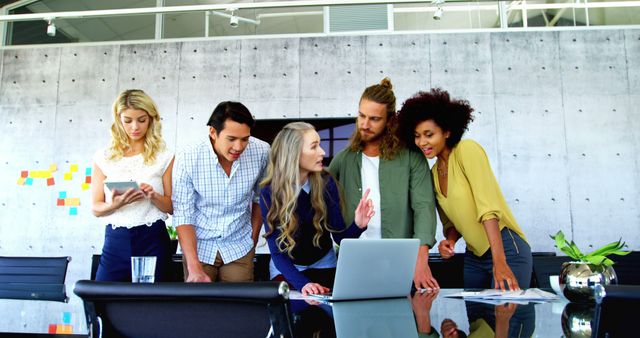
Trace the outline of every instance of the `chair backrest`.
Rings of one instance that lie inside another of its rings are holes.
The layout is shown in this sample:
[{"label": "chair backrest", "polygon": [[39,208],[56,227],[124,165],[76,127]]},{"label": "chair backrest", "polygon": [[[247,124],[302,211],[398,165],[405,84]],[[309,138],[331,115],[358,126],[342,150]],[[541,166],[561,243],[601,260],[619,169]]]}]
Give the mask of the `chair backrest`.
[{"label": "chair backrest", "polygon": [[565,256],[556,256],[552,253],[535,253],[532,255],[533,261],[532,282],[530,287],[535,287],[543,289],[551,289],[549,278],[552,275],[559,275],[561,271],[563,263],[573,260],[569,257]]},{"label": "chair backrest", "polygon": [[613,266],[616,272],[618,279],[618,283],[626,285],[640,285],[640,251],[634,251],[624,256],[609,256],[615,263]]},{"label": "chair backrest", "polygon": [[71,257],[66,256],[64,257],[0,257],[0,298],[63,301],[67,300],[64,282],[65,282],[67,267]]},{"label": "chair backrest", "polygon": [[429,264],[431,271],[441,288],[464,288],[464,254],[457,254],[448,259],[444,259],[438,254],[430,254],[429,260]]},{"label": "chair backrest", "polygon": [[83,280],[76,283],[74,293],[83,298],[90,334],[94,337],[152,337],[156,338],[169,337],[267,337],[270,331],[274,337],[291,337],[292,317],[289,309],[288,290],[286,283],[279,282],[231,283],[166,283],[144,284],[105,282]]},{"label": "chair backrest", "polygon": [[640,286],[636,285],[610,285],[603,287],[597,284],[595,289],[596,307],[593,332],[593,337],[626,337],[633,336],[633,332],[637,331],[637,310],[640,306]]}]

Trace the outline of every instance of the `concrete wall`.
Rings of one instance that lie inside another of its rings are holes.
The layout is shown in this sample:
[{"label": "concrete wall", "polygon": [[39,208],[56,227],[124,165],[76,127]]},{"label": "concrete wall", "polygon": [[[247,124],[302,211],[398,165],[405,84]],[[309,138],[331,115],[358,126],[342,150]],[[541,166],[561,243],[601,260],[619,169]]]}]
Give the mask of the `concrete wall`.
[{"label": "concrete wall", "polygon": [[[47,47],[2,50],[0,66],[0,255],[73,255],[68,274],[69,294],[75,280],[89,277],[91,255],[101,250],[104,224],[90,214],[90,194],[82,185],[94,151],[109,142],[110,103],[123,88],[142,88],[158,102],[163,120],[164,136],[171,149],[179,149],[206,136],[205,124],[211,110],[220,100],[242,100],[259,119],[353,117],[357,111],[357,100],[364,87],[388,76],[393,80],[399,103],[417,91],[436,86],[449,90],[454,96],[467,98],[476,109],[476,117],[467,136],[483,143],[507,199],[535,251],[554,251],[549,235],[561,229],[586,250],[623,237],[631,249],[640,250],[638,149],[640,145],[638,110],[640,103],[640,30],[605,29],[532,32],[511,32],[321,37],[195,41],[146,44]],[[14,323],[52,322],[37,304],[21,311],[0,310],[18,317],[0,316],[0,327]],[[18,185],[22,171],[46,170],[55,163],[54,185],[47,185],[47,178],[33,178],[31,185]],[[81,202],[74,216],[71,205],[57,206],[62,193]],[[81,319],[82,308],[78,298],[72,297],[70,306]]]}]

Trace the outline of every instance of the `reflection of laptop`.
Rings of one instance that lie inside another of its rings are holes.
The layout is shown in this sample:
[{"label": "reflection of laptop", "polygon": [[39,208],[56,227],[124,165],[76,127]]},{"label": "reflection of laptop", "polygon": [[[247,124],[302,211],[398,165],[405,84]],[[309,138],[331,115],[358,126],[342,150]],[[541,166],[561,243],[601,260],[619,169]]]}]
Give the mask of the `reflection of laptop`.
[{"label": "reflection of laptop", "polygon": [[311,295],[326,301],[403,297],[407,296],[410,292],[419,246],[419,239],[343,239],[341,242],[333,291],[331,295]]},{"label": "reflection of laptop", "polygon": [[395,338],[397,337],[408,338],[418,337],[416,324],[409,299],[406,296],[402,298],[341,302],[333,303],[332,308],[337,338],[354,337],[383,338]]}]

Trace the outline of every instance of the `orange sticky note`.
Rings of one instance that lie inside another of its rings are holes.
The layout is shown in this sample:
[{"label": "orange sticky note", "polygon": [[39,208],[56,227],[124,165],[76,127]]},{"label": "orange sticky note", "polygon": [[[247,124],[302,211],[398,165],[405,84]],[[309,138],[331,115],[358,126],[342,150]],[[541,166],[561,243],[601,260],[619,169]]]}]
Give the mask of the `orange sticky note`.
[{"label": "orange sticky note", "polygon": [[51,186],[55,184],[54,178],[52,177],[50,178],[48,178],[47,181],[47,186]]},{"label": "orange sticky note", "polygon": [[86,183],[83,183],[81,186],[83,191],[89,190],[90,188],[90,184]]},{"label": "orange sticky note", "polygon": [[28,171],[26,170],[22,171],[21,172],[21,177],[24,178],[28,177]]},{"label": "orange sticky note", "polygon": [[57,206],[64,206],[65,204],[65,199],[58,198],[57,201]]},{"label": "orange sticky note", "polygon": [[63,327],[62,329],[63,325],[61,324],[57,324],[56,327],[56,332],[54,333],[62,333]]},{"label": "orange sticky note", "polygon": [[71,164],[70,167],[70,172],[77,172],[78,170],[78,164]]},{"label": "orange sticky note", "polygon": [[91,182],[91,176],[86,176],[85,179],[85,183],[90,184]]},{"label": "orange sticky note", "polygon": [[25,184],[26,179],[25,177],[21,177],[17,180],[17,184],[22,186],[23,185]]},{"label": "orange sticky note", "polygon": [[73,330],[71,325],[61,325],[61,331],[58,331],[58,333],[69,334],[71,334]]},{"label": "orange sticky note", "polygon": [[72,173],[70,172],[66,172],[68,173],[64,173],[64,180],[70,181],[71,179],[72,181],[73,176],[72,178]]}]

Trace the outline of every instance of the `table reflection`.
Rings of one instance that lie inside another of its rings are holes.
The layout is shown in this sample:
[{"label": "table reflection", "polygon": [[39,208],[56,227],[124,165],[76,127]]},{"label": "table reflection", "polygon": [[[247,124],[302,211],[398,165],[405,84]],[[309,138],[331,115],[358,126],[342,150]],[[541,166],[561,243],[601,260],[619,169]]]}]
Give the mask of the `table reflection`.
[{"label": "table reflection", "polygon": [[374,338],[393,337],[523,337],[540,336],[559,336],[563,333],[560,321],[560,313],[565,304],[561,301],[555,303],[533,304],[518,304],[510,303],[498,305],[481,303],[449,298],[443,296],[459,291],[450,289],[437,292],[416,293],[407,298],[337,302],[330,304],[322,304],[315,301],[293,300],[292,307],[294,314],[294,337],[370,337]]}]

